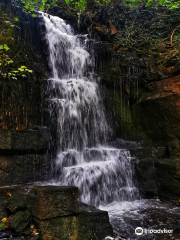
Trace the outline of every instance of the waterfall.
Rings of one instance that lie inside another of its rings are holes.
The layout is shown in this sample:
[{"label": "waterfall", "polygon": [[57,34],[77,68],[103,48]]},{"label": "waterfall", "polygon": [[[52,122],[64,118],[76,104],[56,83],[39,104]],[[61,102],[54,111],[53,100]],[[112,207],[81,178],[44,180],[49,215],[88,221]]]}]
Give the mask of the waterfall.
[{"label": "waterfall", "polygon": [[55,183],[61,185],[75,185],[80,189],[81,201],[96,206],[110,203],[116,201],[130,201],[136,199],[138,195],[138,191],[134,184],[132,158],[128,149],[119,149],[109,145],[108,142],[111,135],[111,128],[107,122],[99,85],[98,79],[94,73],[93,68],[94,62],[92,54],[89,54],[87,44],[88,40],[86,36],[76,35],[70,26],[63,20],[58,17],[48,15],[41,12],[46,29],[46,38],[49,48],[49,63],[51,70],[51,76],[48,80],[48,85],[51,119],[51,124],[54,124],[52,115],[54,114],[56,118],[56,123],[57,145],[58,150],[56,162],[56,170]]}]

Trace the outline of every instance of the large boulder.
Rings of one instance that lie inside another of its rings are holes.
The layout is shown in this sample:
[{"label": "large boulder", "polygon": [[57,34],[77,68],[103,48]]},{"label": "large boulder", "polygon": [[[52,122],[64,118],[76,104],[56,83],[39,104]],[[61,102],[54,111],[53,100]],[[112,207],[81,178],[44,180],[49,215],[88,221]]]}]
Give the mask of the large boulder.
[{"label": "large boulder", "polygon": [[33,187],[32,192],[33,202],[35,203],[33,207],[32,212],[35,217],[40,220],[44,220],[59,217],[76,215],[77,214],[79,210],[79,206],[78,202],[79,194],[78,189],[75,187],[70,187],[48,186],[36,186],[38,187]]},{"label": "large boulder", "polygon": [[79,236],[78,240],[85,240],[83,239],[89,240],[93,239],[94,240],[101,240],[105,239],[105,237],[114,235],[113,234],[113,230],[112,227],[109,223],[109,217],[107,212],[99,210],[94,207],[91,207],[87,205],[83,204],[81,204],[80,207],[80,212],[78,220],[79,226]]},{"label": "large boulder", "polygon": [[[98,210],[83,204],[80,205],[78,199],[78,189],[74,187],[48,186],[18,185],[20,186],[4,187],[0,187],[0,221],[5,218],[6,224],[11,234],[11,235],[22,236],[26,239],[39,239],[38,236],[43,240],[103,240],[108,235],[113,235],[112,228],[110,224],[107,212]],[[0,231],[0,233],[6,234],[6,228],[4,231]]]}]

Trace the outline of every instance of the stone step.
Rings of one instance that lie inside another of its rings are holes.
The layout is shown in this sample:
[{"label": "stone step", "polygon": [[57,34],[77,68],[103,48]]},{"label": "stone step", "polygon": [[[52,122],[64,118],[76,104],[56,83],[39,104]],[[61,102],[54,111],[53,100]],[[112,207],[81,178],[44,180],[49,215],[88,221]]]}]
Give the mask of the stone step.
[{"label": "stone step", "polygon": [[76,165],[70,166],[71,167],[66,167],[64,168],[66,172],[67,171],[72,171],[70,170],[74,171],[76,169],[77,171],[81,169],[85,170],[86,169],[90,169],[88,170],[92,169],[92,170],[97,167],[102,168],[104,168],[110,164],[115,164],[115,161],[110,160],[108,161],[95,161],[87,162]]},{"label": "stone step", "polygon": [[122,157],[126,155],[126,158],[132,158],[130,155],[128,150],[124,149],[120,149],[109,146],[104,146],[98,145],[100,146],[89,148],[85,148],[82,152],[78,151],[75,149],[70,149],[66,151],[62,152],[59,153],[57,157],[56,163],[58,167],[62,168],[63,167],[74,167],[74,166],[78,168],[78,166],[83,167],[89,166],[96,165],[106,164],[106,162],[114,161],[116,158],[116,161],[121,161]]}]

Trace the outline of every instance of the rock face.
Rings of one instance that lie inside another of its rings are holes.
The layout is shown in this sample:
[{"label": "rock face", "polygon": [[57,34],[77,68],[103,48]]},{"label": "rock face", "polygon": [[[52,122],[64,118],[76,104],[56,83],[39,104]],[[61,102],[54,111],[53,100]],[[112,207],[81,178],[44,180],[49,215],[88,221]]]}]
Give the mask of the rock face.
[{"label": "rock face", "polygon": [[0,209],[1,211],[0,220],[6,219],[6,224],[3,230],[4,233],[9,231],[9,234],[13,234],[17,236],[22,236],[26,239],[61,240],[103,240],[108,235],[112,235],[112,228],[109,221],[107,212],[102,211],[83,205],[79,205],[78,198],[78,189],[75,187],[40,186],[32,186],[22,186],[6,187],[0,188]]},{"label": "rock face", "polygon": [[45,220],[51,218],[55,218],[61,216],[67,216],[76,215],[78,212],[79,208],[78,199],[79,195],[78,190],[77,188],[69,187],[56,187],[42,186],[40,187],[38,186],[33,188],[32,192],[35,205],[34,204],[33,211],[33,215],[40,220]]},{"label": "rock face", "polygon": [[[96,44],[97,62],[98,60],[97,70],[101,77],[102,84],[106,95],[104,99],[108,114],[111,113],[110,118],[111,123],[113,123],[115,131],[114,135],[119,138],[143,142],[141,151],[144,153],[141,157],[138,152],[136,158],[139,159],[137,165],[137,171],[139,186],[143,194],[147,197],[159,196],[162,199],[178,199],[180,192],[180,158],[179,154],[180,150],[180,146],[179,142],[180,138],[180,127],[179,123],[180,119],[180,78],[177,71],[168,71],[169,68],[165,69],[159,69],[154,66],[154,62],[148,62],[146,57],[138,56],[138,53],[127,48],[121,48],[117,50],[112,47],[112,42],[107,40],[100,45]],[[163,155],[159,156],[159,152],[164,149]],[[176,65],[176,61],[171,61],[172,65]],[[110,39],[113,40],[113,35]],[[176,69],[174,67],[169,69]]]},{"label": "rock face", "polygon": [[1,186],[5,185],[25,183],[44,180],[47,179],[50,174],[50,164],[48,160],[47,154],[49,134],[47,128],[38,128],[40,129],[28,130],[19,132],[8,130],[0,130],[0,184]]},{"label": "rock face", "polygon": [[[144,156],[144,160],[142,160],[146,166],[153,166],[154,170],[150,167],[149,171],[157,171],[155,176],[157,185],[157,190],[159,195],[162,199],[167,198],[177,198],[180,193],[180,173],[179,169],[180,163],[180,158],[179,154],[180,150],[180,127],[179,123],[180,117],[180,81],[180,77],[178,76],[155,82],[151,86],[151,91],[147,93],[140,103],[136,106],[137,114],[136,123],[141,126],[143,132],[147,139],[151,140],[150,145],[153,145],[154,150],[149,154],[149,158]],[[150,178],[151,174],[147,174],[147,170],[143,171],[145,176]]]},{"label": "rock face", "polygon": [[103,239],[107,236],[112,236],[112,228],[110,224],[109,225],[109,220],[108,213],[104,211],[98,210],[96,208],[88,206],[84,204],[81,204],[80,207],[80,212],[79,216],[78,221],[79,226],[81,226],[79,229],[79,237],[78,239],[82,240],[86,239],[89,240],[93,239],[94,240],[98,240]]},{"label": "rock face", "polygon": [[31,129],[20,132],[9,130],[0,129],[0,150],[10,151],[13,152],[17,151],[21,152],[25,151],[26,152],[37,152],[35,153],[42,152],[46,152],[48,144],[49,136],[48,132],[46,127],[42,127],[38,129]]}]

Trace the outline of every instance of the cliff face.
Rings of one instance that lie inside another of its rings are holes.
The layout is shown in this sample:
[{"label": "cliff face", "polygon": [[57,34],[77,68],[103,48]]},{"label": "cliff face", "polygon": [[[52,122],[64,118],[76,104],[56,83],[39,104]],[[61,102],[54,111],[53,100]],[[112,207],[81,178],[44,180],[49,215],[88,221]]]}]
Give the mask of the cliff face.
[{"label": "cliff face", "polygon": [[180,146],[179,142],[180,138],[179,131],[180,109],[179,100],[180,102],[179,49],[179,16],[177,11],[171,11],[165,8],[156,8],[152,9],[141,7],[138,9],[128,9],[120,4],[116,4],[111,8],[102,8],[94,7],[88,10],[86,14],[81,16],[80,28],[83,32],[86,29],[92,37],[96,39],[95,48],[97,65],[96,70],[101,76],[102,85],[106,92],[105,103],[107,108],[111,114],[110,118],[114,125],[116,137],[143,141],[143,145],[144,151],[143,158],[137,165],[137,174],[139,178],[139,182],[144,183],[140,190],[146,195],[153,195],[158,194],[162,198],[177,198],[180,191],[180,177],[179,170],[180,160],[179,156]]},{"label": "cliff face", "polygon": [[[40,19],[37,17],[33,17],[29,14],[25,14],[22,9],[11,4],[11,1],[1,1],[0,6],[1,19],[0,28],[0,42],[1,48],[4,44],[8,47],[4,51],[2,48],[0,53],[2,57],[0,59],[1,63],[0,86],[1,91],[0,98],[0,127],[4,128],[21,130],[39,125],[41,124],[41,118],[40,113],[42,101],[42,80],[46,78],[47,74],[47,65],[46,56],[43,39],[41,34],[43,31]],[[24,77],[23,68],[28,69],[31,73]],[[10,74],[5,77],[6,73]]]}]

